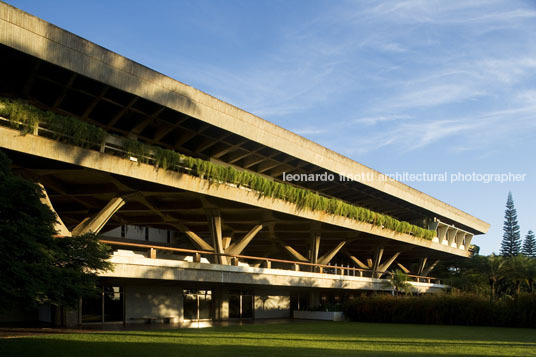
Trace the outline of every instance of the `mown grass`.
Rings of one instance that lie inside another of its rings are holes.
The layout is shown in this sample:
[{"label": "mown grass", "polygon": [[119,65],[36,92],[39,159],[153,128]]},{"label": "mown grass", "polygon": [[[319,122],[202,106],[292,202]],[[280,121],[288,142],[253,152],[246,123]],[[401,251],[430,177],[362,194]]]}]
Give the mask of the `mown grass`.
[{"label": "mown grass", "polygon": [[87,334],[50,335],[0,340],[0,356],[68,356],[72,357],[95,356],[190,356],[194,357],[207,356],[388,356],[536,356],[536,329],[526,329],[482,327],[415,325],[393,324],[312,322],[314,323],[292,323],[272,325],[252,325],[195,329],[136,331],[105,331]]}]

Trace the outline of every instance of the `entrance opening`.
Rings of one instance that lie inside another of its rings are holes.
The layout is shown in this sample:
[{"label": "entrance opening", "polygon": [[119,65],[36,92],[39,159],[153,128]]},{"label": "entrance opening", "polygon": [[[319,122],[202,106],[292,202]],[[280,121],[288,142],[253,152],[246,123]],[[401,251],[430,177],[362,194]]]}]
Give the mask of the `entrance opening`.
[{"label": "entrance opening", "polygon": [[253,302],[254,304],[253,292],[249,291],[233,291],[235,290],[229,292],[229,317],[232,318],[247,319],[251,319],[254,317],[253,314],[254,309]]},{"label": "entrance opening", "polygon": [[183,290],[184,302],[184,320],[189,321],[207,321],[212,320],[213,316],[212,311],[212,290]]},{"label": "entrance opening", "polygon": [[82,298],[82,323],[124,322],[124,302],[123,289],[118,286],[102,286],[98,296],[91,298]]}]

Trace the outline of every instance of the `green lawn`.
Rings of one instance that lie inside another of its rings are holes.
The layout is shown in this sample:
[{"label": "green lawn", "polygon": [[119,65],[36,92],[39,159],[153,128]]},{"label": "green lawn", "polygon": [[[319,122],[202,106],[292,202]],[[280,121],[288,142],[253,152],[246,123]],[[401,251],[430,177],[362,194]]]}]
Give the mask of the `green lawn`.
[{"label": "green lawn", "polygon": [[324,357],[353,355],[362,356],[536,356],[536,330],[504,328],[360,323],[342,322],[313,322],[309,323],[292,323],[273,325],[252,325],[195,329],[138,331],[106,331],[88,334],[68,334],[6,339],[0,340],[0,356],[67,356],[71,357],[136,356],[148,355],[157,356],[187,356],[191,357],[208,356],[320,356]]}]

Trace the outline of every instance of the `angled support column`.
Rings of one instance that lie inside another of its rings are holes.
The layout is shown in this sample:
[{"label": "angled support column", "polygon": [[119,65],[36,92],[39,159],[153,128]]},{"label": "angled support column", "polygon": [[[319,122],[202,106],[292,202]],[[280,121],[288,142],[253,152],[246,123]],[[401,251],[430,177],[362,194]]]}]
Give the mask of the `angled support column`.
[{"label": "angled support column", "polygon": [[242,252],[252,240],[256,235],[263,227],[263,226],[259,224],[254,226],[241,240],[230,245],[225,251],[226,254],[236,255],[240,255]]},{"label": "angled support column", "polygon": [[302,255],[288,244],[287,243],[283,241],[278,239],[277,242],[294,258],[299,261],[305,262],[309,262],[309,260]]},{"label": "angled support column", "polygon": [[318,264],[322,264],[324,265],[329,263],[333,258],[342,248],[347,242],[348,241],[341,241],[335,248],[321,256],[317,261]]},{"label": "angled support column", "polygon": [[232,237],[223,237],[222,243],[223,241],[223,246],[224,250],[227,250],[229,247],[231,243]]},{"label": "angled support column", "polygon": [[417,275],[422,276],[423,273],[425,269],[427,262],[427,257],[420,259],[418,268]]},{"label": "angled support column", "polygon": [[[210,230],[212,238],[214,251],[219,254],[224,254],[223,242],[222,233],[222,221],[220,213],[217,211],[211,211],[208,217]],[[219,255],[214,255],[214,262],[217,264],[228,264],[227,257]]]},{"label": "angled support column", "polygon": [[375,254],[372,267],[373,273],[373,277],[375,277],[377,272],[380,265],[384,250],[383,248],[378,248],[375,252]]},{"label": "angled support column", "polygon": [[180,231],[186,234],[186,235],[199,249],[209,251],[214,251],[213,247],[207,243],[204,239],[199,236],[194,232],[183,224],[178,222],[173,222],[175,223],[168,223],[171,225],[176,228]]},{"label": "angled support column", "polygon": [[409,274],[410,272],[410,270],[405,267],[405,266],[400,263],[396,262],[398,263],[396,263],[399,268],[406,274]]},{"label": "angled support column", "polygon": [[72,234],[74,236],[82,235],[87,233],[91,233],[98,234],[100,231],[113,215],[125,204],[125,200],[121,197],[115,197],[98,213],[93,217],[84,219],[78,226],[73,229]]},{"label": "angled support column", "polygon": [[44,196],[45,197],[41,197],[41,202],[49,207],[49,208],[56,216],[56,221],[54,225],[54,229],[57,233],[58,236],[66,237],[70,237],[71,233],[65,225],[55,210],[51,202],[47,192],[45,188],[41,183],[37,182],[37,184],[41,189]]},{"label": "angled support column", "polygon": [[359,267],[363,269],[368,269],[369,267],[358,259],[358,258],[350,254],[348,251],[344,250],[344,253]]},{"label": "angled support column", "polygon": [[377,278],[381,278],[382,276],[385,272],[392,264],[398,257],[400,254],[400,252],[396,252],[393,256],[379,266],[377,270]]},{"label": "angled support column", "polygon": [[439,260],[436,260],[427,268],[423,270],[422,275],[423,276],[428,276],[428,275],[436,266],[439,262]]},{"label": "angled support column", "polygon": [[312,234],[311,241],[311,253],[310,262],[314,264],[318,263],[319,248],[321,237],[321,236],[320,232],[315,232]]}]

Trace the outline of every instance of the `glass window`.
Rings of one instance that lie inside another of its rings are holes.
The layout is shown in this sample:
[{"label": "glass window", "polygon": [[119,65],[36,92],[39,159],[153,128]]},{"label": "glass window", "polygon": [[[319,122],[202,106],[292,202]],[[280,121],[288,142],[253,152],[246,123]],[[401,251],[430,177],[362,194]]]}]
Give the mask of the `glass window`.
[{"label": "glass window", "polygon": [[121,287],[113,286],[115,287],[104,287],[104,292],[103,296],[104,300],[104,322],[123,321],[123,292]]}]

